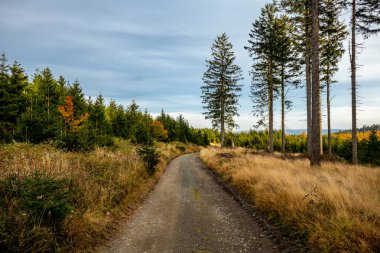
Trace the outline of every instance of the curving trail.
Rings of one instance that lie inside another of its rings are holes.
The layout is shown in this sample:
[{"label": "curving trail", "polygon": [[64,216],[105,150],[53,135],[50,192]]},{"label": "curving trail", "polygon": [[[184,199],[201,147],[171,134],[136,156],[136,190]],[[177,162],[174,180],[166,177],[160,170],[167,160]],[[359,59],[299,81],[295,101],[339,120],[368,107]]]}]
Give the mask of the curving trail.
[{"label": "curving trail", "polygon": [[197,154],[189,154],[178,157],[171,162],[162,176],[160,181],[143,205],[121,229],[116,237],[108,243],[106,251],[113,252],[234,252],[279,252],[275,245],[238,203],[217,184],[211,175],[207,173]]}]

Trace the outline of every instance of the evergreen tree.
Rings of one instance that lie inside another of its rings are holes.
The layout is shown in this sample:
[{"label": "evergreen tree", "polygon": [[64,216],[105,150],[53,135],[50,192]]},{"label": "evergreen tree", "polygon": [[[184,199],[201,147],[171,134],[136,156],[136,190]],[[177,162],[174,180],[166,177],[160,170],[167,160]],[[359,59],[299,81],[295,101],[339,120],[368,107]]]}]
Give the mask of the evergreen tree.
[{"label": "evergreen tree", "polygon": [[369,137],[367,140],[362,140],[360,144],[361,147],[362,145],[362,150],[361,148],[362,153],[360,153],[361,162],[367,163],[375,165],[380,165],[380,140],[377,135],[377,131],[375,130],[371,130]]},{"label": "evergreen tree", "polygon": [[137,114],[140,116],[137,120],[138,124],[137,132],[136,132],[135,136],[137,143],[151,145],[153,141],[153,125],[152,127],[153,120],[151,116],[146,109],[143,114]]},{"label": "evergreen tree", "polygon": [[28,84],[28,78],[23,68],[21,68],[20,64],[15,61],[11,68],[11,75],[9,80],[8,101],[9,105],[7,109],[8,121],[12,126],[12,135],[14,136],[16,129],[16,125],[17,121],[21,114],[25,111],[26,99],[24,95],[24,90]]},{"label": "evergreen tree", "polygon": [[177,118],[176,122],[177,122],[176,127],[176,131],[177,137],[176,135],[176,140],[182,142],[187,142],[189,138],[189,133],[190,129],[188,121],[180,114]]},{"label": "evergreen tree", "polygon": [[206,65],[207,69],[202,78],[205,84],[205,85],[201,87],[202,93],[202,103],[206,105],[203,107],[206,111],[204,114],[206,119],[211,119],[214,128],[219,128],[220,130],[221,147],[224,146],[225,127],[229,128],[233,128],[236,126],[233,117],[239,115],[237,109],[239,92],[241,91],[242,86],[237,83],[243,79],[242,76],[240,67],[234,64],[235,58],[234,54],[232,51],[232,45],[228,40],[227,34],[223,33],[222,35],[217,37],[211,47],[212,55],[212,60],[206,60]]},{"label": "evergreen tree", "polygon": [[378,0],[345,0],[344,2],[346,6],[351,6],[351,37],[350,54],[351,76],[351,88],[352,118],[352,163],[355,164],[358,162],[357,145],[358,147],[357,132],[357,127],[356,110],[357,98],[356,100],[357,92],[357,80],[356,75],[357,65],[356,60],[357,56],[356,51],[357,44],[356,43],[356,31],[364,35],[364,38],[367,38],[371,35],[376,34],[380,31],[379,27],[380,23],[380,4]]},{"label": "evergreen tree", "polygon": [[6,142],[9,141],[9,128],[10,128],[8,123],[5,119],[7,118],[7,100],[8,94],[7,90],[9,85],[9,80],[10,72],[9,74],[10,67],[8,63],[8,61],[4,53],[3,53],[0,59],[0,120],[1,118],[0,125],[0,137],[2,142]]},{"label": "evergreen tree", "polygon": [[325,85],[326,91],[328,134],[328,154],[332,156],[331,118],[331,112],[330,105],[331,101],[330,88],[331,84],[337,82],[333,79],[333,75],[338,71],[338,64],[341,59],[344,52],[343,42],[347,36],[346,26],[339,19],[341,12],[341,4],[334,0],[324,0],[322,2],[320,19],[321,41],[321,64],[320,66],[321,80]]},{"label": "evergreen tree", "polygon": [[369,36],[377,34],[380,30],[380,1],[376,0],[357,0],[357,7],[356,16],[358,21],[357,26],[359,32],[366,38],[370,37]]},{"label": "evergreen tree", "polygon": [[66,102],[66,98],[68,90],[69,84],[65,79],[63,76],[59,76],[59,77],[57,81],[59,97],[59,99],[58,103],[61,105],[65,103]]},{"label": "evergreen tree", "polygon": [[107,108],[106,109],[106,118],[109,123],[110,127],[111,127],[110,132],[112,135],[116,136],[116,130],[113,126],[115,125],[115,121],[117,108],[117,104],[116,104],[115,100],[111,99],[111,100]]},{"label": "evergreen tree", "polygon": [[17,122],[19,117],[25,110],[25,97],[23,93],[25,88],[28,84],[28,78],[23,68],[15,61],[11,67],[7,64],[7,60],[4,54],[0,60],[0,112],[0,119],[1,117],[0,126],[0,138],[2,142],[6,142],[11,140],[15,138],[17,127]]},{"label": "evergreen tree", "polygon": [[98,135],[102,136],[107,133],[105,132],[106,128],[106,109],[103,96],[100,93],[96,100],[91,109],[89,117],[90,122],[91,122],[96,135]]},{"label": "evergreen tree", "polygon": [[75,112],[75,116],[77,117],[87,112],[88,112],[88,110],[86,100],[83,92],[79,82],[78,80],[74,80],[76,81],[71,85],[68,88],[67,94],[72,97],[72,100],[75,105],[76,109]]},{"label": "evergreen tree", "polygon": [[114,121],[111,124],[113,130],[115,134],[115,136],[123,138],[127,138],[126,133],[127,124],[126,121],[126,116],[125,111],[122,105],[119,105],[116,110],[115,115]]},{"label": "evergreen tree", "polygon": [[311,139],[312,117],[312,110],[311,112],[312,105],[311,64],[311,40],[310,42],[311,34],[311,0],[281,0],[281,6],[289,16],[290,14],[292,22],[294,34],[292,35],[297,43],[297,49],[303,54],[305,71],[306,95],[307,123],[307,152],[309,157],[311,157],[311,146],[312,142]]},{"label": "evergreen tree", "polygon": [[24,140],[35,142],[40,142],[47,139],[52,139],[58,135],[60,128],[60,119],[58,111],[59,101],[60,97],[58,85],[49,68],[45,68],[42,72],[36,71],[33,78],[32,84],[27,87],[27,110],[22,116],[20,122],[19,130]]},{"label": "evergreen tree", "polygon": [[45,110],[46,114],[47,129],[51,129],[58,115],[57,109],[59,104],[59,90],[56,82],[49,68],[45,68],[41,73],[41,77],[39,81],[38,86],[39,97],[41,104]]},{"label": "evergreen tree", "polygon": [[137,141],[136,138],[137,132],[140,126],[139,125],[139,124],[141,117],[142,116],[140,110],[139,112],[139,107],[134,100],[133,100],[131,104],[128,107],[126,113],[126,128],[127,132],[126,135],[129,140],[130,138],[132,142],[136,142]]},{"label": "evergreen tree", "polygon": [[292,102],[286,99],[286,93],[285,89],[291,87],[298,88],[300,84],[301,64],[300,66],[301,59],[296,47],[295,42],[292,36],[293,31],[292,24],[287,16],[282,16],[276,20],[277,22],[276,28],[278,39],[276,43],[278,51],[277,61],[279,65],[279,77],[281,85],[281,151],[285,153],[285,109],[290,109]]},{"label": "evergreen tree", "polygon": [[[254,104],[253,107],[253,115],[260,117],[257,126],[268,126],[269,130],[269,139],[268,150],[271,154],[273,151],[273,103],[278,94],[279,82],[278,76],[279,66],[278,62],[279,56],[279,43],[280,39],[279,30],[279,21],[276,15],[277,7],[273,4],[267,4],[262,8],[260,17],[253,23],[253,28],[250,34],[249,47],[245,47],[248,51],[254,62],[252,68],[252,73],[251,96]],[[266,121],[266,110],[268,113],[268,124]]]}]

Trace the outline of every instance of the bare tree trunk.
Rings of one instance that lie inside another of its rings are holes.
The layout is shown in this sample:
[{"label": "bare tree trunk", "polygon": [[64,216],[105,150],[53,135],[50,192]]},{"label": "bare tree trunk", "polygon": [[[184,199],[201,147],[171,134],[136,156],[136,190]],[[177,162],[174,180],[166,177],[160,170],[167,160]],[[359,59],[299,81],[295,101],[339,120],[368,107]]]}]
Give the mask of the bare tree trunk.
[{"label": "bare tree trunk", "polygon": [[320,154],[322,157],[323,153],[323,135],[322,118],[322,109],[321,96],[319,96],[319,117],[320,133]]},{"label": "bare tree trunk", "polygon": [[310,10],[307,0],[305,3],[305,10],[304,17],[305,21],[304,25],[305,33],[305,53],[304,57],[305,63],[306,85],[306,98],[307,120],[307,153],[309,158],[311,157],[312,143],[311,139],[312,117],[312,110],[311,112],[312,104],[312,97],[311,80],[310,47],[310,23],[308,22],[307,21],[310,14],[309,11]]},{"label": "bare tree trunk", "polygon": [[221,116],[221,130],[220,134],[221,148],[225,147],[224,146],[224,137],[225,133],[224,120],[224,112],[223,112],[224,110],[222,109],[223,114]]},{"label": "bare tree trunk", "polygon": [[281,145],[282,143],[281,149],[282,153],[285,153],[285,93],[284,74],[284,68],[282,65],[281,76],[281,135],[282,133],[281,140]]},{"label": "bare tree trunk", "polygon": [[357,129],[356,122],[357,124],[356,113],[356,15],[355,17],[356,11],[356,0],[352,0],[352,21],[351,25],[352,30],[351,53],[351,75],[352,97],[352,162],[353,164],[357,164],[358,160],[357,155],[358,157],[357,150]]},{"label": "bare tree trunk", "polygon": [[[225,134],[225,114],[224,116],[225,111],[224,104],[224,99],[222,95],[221,102],[221,130],[220,134],[221,148],[225,147],[224,146],[224,142],[225,142],[224,138]],[[222,85],[221,90],[222,88],[222,93],[224,93],[224,77],[222,77]]]},{"label": "bare tree trunk", "polygon": [[319,8],[318,4],[319,0],[312,0],[312,21],[311,44],[312,74],[312,142],[311,165],[314,166],[320,166],[320,125],[319,121],[320,115],[320,96],[319,73],[319,26],[318,22]]},{"label": "bare tree trunk", "polygon": [[326,90],[327,94],[326,95],[327,111],[327,115],[328,133],[328,155],[331,156],[332,154],[332,146],[331,125],[331,117],[330,104],[331,100],[330,95],[330,80],[327,80],[326,85]]},{"label": "bare tree trunk", "polygon": [[268,151],[269,153],[273,153],[273,81],[272,64],[270,64],[269,79],[269,85],[268,90],[269,88],[268,95],[268,104],[269,122],[269,142]]},{"label": "bare tree trunk", "polygon": [[312,143],[311,133],[312,123],[312,98],[311,77],[311,70],[309,50],[307,49],[305,60],[306,62],[306,89],[307,109],[307,151],[309,158],[311,157]]}]

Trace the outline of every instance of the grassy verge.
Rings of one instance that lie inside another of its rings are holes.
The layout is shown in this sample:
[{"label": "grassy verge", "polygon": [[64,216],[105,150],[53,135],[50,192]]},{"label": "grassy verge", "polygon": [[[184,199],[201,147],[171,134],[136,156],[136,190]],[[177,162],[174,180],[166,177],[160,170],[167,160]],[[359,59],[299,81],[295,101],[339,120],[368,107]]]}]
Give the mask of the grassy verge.
[{"label": "grassy verge", "polygon": [[162,174],[168,162],[174,157],[184,153],[197,151],[197,147],[192,145],[177,143],[160,143],[156,144],[160,152],[160,160],[155,173],[150,176],[137,154],[136,147],[125,141],[117,141],[117,147],[112,149],[98,148],[90,152],[63,152],[54,148],[50,145],[13,144],[0,146],[0,249],[13,252],[59,251],[88,251],[101,241],[106,238],[116,221],[132,213],[155,185]]},{"label": "grassy verge", "polygon": [[257,207],[267,214],[269,218],[289,229],[289,232],[304,236],[314,250],[320,252],[380,252],[380,169],[361,166],[353,166],[340,163],[324,162],[321,168],[309,168],[309,160],[302,158],[288,159],[267,155],[258,155],[244,149],[224,149],[208,148],[201,151],[200,156],[206,166],[215,171],[234,186],[241,194],[251,199]]}]

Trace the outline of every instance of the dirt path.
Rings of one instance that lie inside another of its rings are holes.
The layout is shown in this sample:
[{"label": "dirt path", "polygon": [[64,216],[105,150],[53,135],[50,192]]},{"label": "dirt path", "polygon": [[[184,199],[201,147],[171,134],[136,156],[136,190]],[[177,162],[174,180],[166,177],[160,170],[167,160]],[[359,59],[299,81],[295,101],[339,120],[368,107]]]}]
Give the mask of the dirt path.
[{"label": "dirt path", "polygon": [[150,195],[143,205],[121,229],[117,236],[109,242],[105,251],[114,252],[235,252],[278,252],[274,244],[251,218],[230,195],[225,192],[205,170],[197,154],[191,154],[178,157],[171,162],[154,191]]}]

